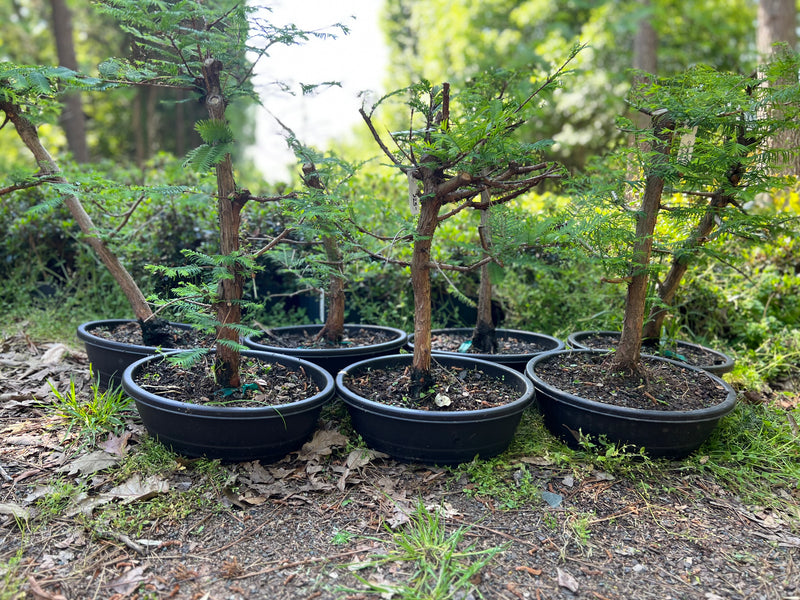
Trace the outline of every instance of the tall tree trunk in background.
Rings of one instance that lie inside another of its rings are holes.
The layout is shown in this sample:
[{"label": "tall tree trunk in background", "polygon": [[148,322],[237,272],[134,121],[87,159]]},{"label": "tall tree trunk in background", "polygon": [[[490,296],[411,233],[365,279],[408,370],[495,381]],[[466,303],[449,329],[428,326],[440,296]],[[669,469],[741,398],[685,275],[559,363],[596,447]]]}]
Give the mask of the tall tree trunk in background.
[{"label": "tall tree trunk in background", "polygon": [[[79,163],[89,162],[89,155],[86,134],[86,121],[81,98],[77,91],[64,95],[64,101],[60,120],[66,136],[69,148],[75,161]],[[52,26],[57,50],[59,65],[75,71],[79,70],[74,47],[72,20],[70,11],[66,4],[66,0],[50,0]]]},{"label": "tall tree trunk in background", "polygon": [[[757,32],[756,39],[759,56],[762,61],[768,61],[775,51],[781,52],[780,48],[775,49],[774,44],[784,42],[788,47],[789,52],[797,49],[797,11],[795,0],[758,0]],[[791,130],[777,136],[773,141],[774,146],[780,148],[795,148],[800,147],[800,130]],[[780,168],[784,175],[800,175],[800,156],[794,156],[787,160]]]},{"label": "tall tree trunk in background", "polygon": [[[492,286],[488,262],[480,267],[479,287],[476,324],[471,341],[473,350],[485,354],[494,354],[497,350],[496,324],[492,316]],[[484,257],[486,257],[491,246],[492,235],[489,219],[489,208],[481,210],[479,230],[482,243],[485,249]],[[482,194],[482,202],[488,206],[490,199],[488,191],[484,190]]]}]

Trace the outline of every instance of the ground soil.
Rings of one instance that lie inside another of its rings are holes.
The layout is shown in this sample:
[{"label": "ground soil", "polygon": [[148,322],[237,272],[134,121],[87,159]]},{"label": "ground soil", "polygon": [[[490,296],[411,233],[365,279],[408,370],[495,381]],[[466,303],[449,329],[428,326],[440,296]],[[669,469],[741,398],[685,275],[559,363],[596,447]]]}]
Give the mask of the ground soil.
[{"label": "ground soil", "polygon": [[[197,461],[178,461],[173,472],[161,475],[157,486],[137,494],[112,490],[113,468],[97,468],[89,448],[80,448],[60,418],[42,404],[51,394],[47,379],[63,390],[73,379],[79,392],[88,388],[86,357],[60,344],[39,344],[17,337],[3,340],[0,357],[0,588],[10,582],[4,566],[15,563],[14,577],[22,580],[25,597],[37,600],[140,599],[244,600],[360,599],[375,598],[355,576],[374,582],[396,582],[408,580],[408,562],[365,567],[362,562],[392,549],[392,532],[407,528],[408,515],[419,502],[438,513],[449,531],[466,528],[464,542],[478,548],[505,548],[472,579],[474,591],[457,596],[457,600],[542,600],[565,599],[620,600],[797,600],[800,596],[800,535],[797,522],[779,510],[749,506],[697,470],[684,471],[679,462],[651,477],[617,478],[582,464],[558,467],[546,456],[508,455],[508,482],[541,490],[509,510],[458,471],[402,463],[358,449],[342,408],[335,402],[324,412],[319,431],[308,445],[273,464],[245,463],[222,466],[225,481],[213,487]],[[201,488],[209,501],[186,513],[165,513],[141,523],[137,532],[97,520],[100,499],[130,514],[164,498],[177,498]],[[44,486],[54,481],[82,483],[89,504],[69,504],[58,516],[46,518],[38,502]],[[147,437],[134,412],[127,419],[124,434],[102,442],[103,454],[115,460],[137,451]],[[796,490],[774,492],[796,507]]]}]

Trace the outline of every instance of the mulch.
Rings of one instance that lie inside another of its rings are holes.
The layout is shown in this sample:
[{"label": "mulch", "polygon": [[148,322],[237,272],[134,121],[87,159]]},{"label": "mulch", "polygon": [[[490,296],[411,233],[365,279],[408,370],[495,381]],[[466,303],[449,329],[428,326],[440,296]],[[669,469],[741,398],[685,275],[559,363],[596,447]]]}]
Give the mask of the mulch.
[{"label": "mulch", "polygon": [[[8,583],[8,566],[13,564],[28,599],[52,600],[173,598],[199,600],[377,599],[356,576],[374,583],[407,582],[409,564],[398,562],[369,566],[368,559],[392,550],[392,533],[403,530],[419,504],[438,515],[449,531],[465,528],[464,543],[479,549],[504,547],[472,580],[474,591],[460,594],[457,599],[539,600],[583,598],[600,600],[737,599],[796,600],[800,597],[800,531],[789,513],[745,504],[711,478],[676,467],[634,479],[616,477],[585,464],[558,466],[548,457],[509,452],[505,466],[508,484],[522,499],[509,509],[458,471],[398,462],[356,446],[342,406],[336,401],[324,411],[319,430],[306,446],[272,465],[255,462],[221,465],[225,482],[212,484],[198,461],[178,460],[173,471],[150,479],[120,482],[114,467],[127,454],[138,452],[147,435],[132,410],[122,435],[103,440],[99,448],[82,448],[49,406],[49,381],[64,391],[73,380],[79,392],[89,390],[86,356],[60,343],[37,343],[18,335],[0,341],[0,580]],[[105,505],[135,510],[147,503],[174,499],[199,488],[209,499],[188,514],[161,514],[134,533],[96,518]],[[53,480],[80,484],[86,494],[68,503],[56,518],[45,518],[38,501]],[[796,508],[796,491],[778,490],[774,493]],[[524,419],[539,418],[531,410]]]}]

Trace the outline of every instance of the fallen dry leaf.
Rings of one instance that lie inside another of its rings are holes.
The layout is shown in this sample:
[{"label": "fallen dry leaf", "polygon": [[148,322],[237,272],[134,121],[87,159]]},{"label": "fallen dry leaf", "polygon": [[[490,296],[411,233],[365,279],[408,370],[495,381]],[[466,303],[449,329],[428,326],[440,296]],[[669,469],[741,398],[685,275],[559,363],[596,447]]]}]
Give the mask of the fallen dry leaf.
[{"label": "fallen dry leaf", "polygon": [[29,590],[34,600],[67,600],[66,597],[61,594],[48,592],[41,587],[32,576],[28,577]]},{"label": "fallen dry leaf", "polygon": [[317,430],[310,441],[304,444],[298,454],[298,460],[308,461],[316,459],[322,456],[326,456],[331,454],[334,447],[344,447],[348,442],[348,438],[336,430]]},{"label": "fallen dry leaf", "polygon": [[74,461],[56,470],[59,472],[65,472],[69,475],[80,474],[90,474],[104,469],[114,465],[120,458],[101,450],[97,450],[81,456]]},{"label": "fallen dry leaf", "polygon": [[104,494],[103,496],[121,500],[123,504],[151,498],[159,494],[169,492],[169,483],[165,480],[156,476],[150,476],[143,480],[141,479],[140,475],[136,474],[122,484],[113,488]]},{"label": "fallen dry leaf", "polygon": [[109,583],[109,588],[118,593],[127,596],[131,594],[143,583],[148,582],[144,575],[144,567],[139,566],[131,569],[122,574],[121,576]]},{"label": "fallen dry leaf", "polygon": [[578,582],[573,575],[571,575],[568,571],[557,568],[557,581],[560,586],[569,589],[572,593],[577,593],[580,586]]}]

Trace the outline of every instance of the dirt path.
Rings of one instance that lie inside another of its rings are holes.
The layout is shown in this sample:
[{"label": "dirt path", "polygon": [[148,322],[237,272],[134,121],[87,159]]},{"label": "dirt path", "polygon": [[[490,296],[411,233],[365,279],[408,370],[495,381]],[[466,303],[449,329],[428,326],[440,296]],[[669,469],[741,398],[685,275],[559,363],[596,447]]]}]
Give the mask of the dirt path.
[{"label": "dirt path", "polygon": [[[354,448],[340,419],[345,412],[335,404],[327,411],[320,431],[305,448],[274,464],[247,463],[227,465],[181,460],[165,470],[132,459],[154,453],[134,415],[128,420],[125,434],[104,442],[102,453],[70,446],[64,422],[40,405],[49,392],[47,377],[62,387],[74,376],[80,388],[89,381],[85,358],[57,345],[36,345],[18,338],[5,340],[0,357],[0,599],[31,598],[38,600],[169,598],[201,600],[401,598],[392,592],[368,593],[367,583],[388,586],[413,580],[415,562],[402,560],[370,561],[399,552],[398,535],[422,522],[440,521],[447,536],[462,529],[461,551],[471,546],[472,555],[452,558],[466,565],[480,559],[474,552],[503,548],[458,591],[452,589],[455,600],[492,599],[737,599],[800,600],[800,533],[784,514],[745,505],[712,481],[677,469],[633,481],[576,464],[566,471],[537,456],[514,456],[507,463],[508,480],[522,499],[510,510],[499,505],[499,499],[479,494],[475,483],[448,470],[403,464]],[[17,582],[23,595],[12,595]]]}]

